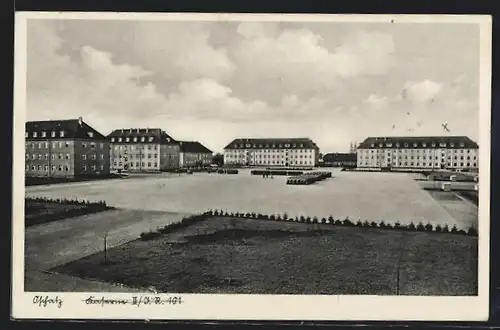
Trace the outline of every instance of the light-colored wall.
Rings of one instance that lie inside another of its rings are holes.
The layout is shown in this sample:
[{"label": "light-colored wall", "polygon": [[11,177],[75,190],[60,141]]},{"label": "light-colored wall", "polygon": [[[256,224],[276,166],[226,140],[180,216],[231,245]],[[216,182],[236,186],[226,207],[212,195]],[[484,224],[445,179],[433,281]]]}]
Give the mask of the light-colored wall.
[{"label": "light-colored wall", "polygon": [[196,166],[201,161],[203,165],[210,165],[212,161],[212,154],[210,153],[202,153],[184,152],[180,152],[180,167],[185,167]]},{"label": "light-colored wall", "polygon": [[313,149],[235,149],[229,149],[224,151],[224,164],[238,164],[243,165],[248,163],[250,165],[281,166],[313,166],[317,165],[319,154],[317,150]]}]

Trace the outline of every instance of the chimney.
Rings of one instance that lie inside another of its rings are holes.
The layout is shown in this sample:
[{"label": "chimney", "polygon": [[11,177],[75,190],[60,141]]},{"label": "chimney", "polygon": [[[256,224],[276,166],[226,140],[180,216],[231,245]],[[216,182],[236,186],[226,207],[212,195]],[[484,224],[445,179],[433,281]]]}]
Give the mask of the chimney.
[{"label": "chimney", "polygon": [[121,133],[123,134],[124,133],[124,129],[121,129]]},{"label": "chimney", "polygon": [[146,128],[146,133],[148,133],[148,128]]},{"label": "chimney", "polygon": [[130,128],[129,132],[132,133],[132,128]]},{"label": "chimney", "polygon": [[137,133],[139,133],[139,128],[135,129],[137,130]]},{"label": "chimney", "polygon": [[81,127],[83,122],[83,121],[82,117],[78,117],[78,123]]}]

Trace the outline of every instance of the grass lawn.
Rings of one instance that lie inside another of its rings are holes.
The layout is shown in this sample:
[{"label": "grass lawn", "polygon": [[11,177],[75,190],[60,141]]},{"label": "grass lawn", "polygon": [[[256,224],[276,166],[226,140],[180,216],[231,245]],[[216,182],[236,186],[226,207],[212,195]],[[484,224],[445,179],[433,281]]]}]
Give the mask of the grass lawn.
[{"label": "grass lawn", "polygon": [[90,279],[121,283],[134,287],[154,286],[159,292],[195,293],[309,294],[366,294],[397,295],[398,269],[400,282],[399,295],[477,295],[477,238],[459,235],[360,228],[337,227],[330,225],[306,225],[299,223],[244,219],[213,218],[150,241],[136,240],[111,249],[107,252],[108,260],[105,264],[103,253],[95,254],[55,268],[53,271]]}]

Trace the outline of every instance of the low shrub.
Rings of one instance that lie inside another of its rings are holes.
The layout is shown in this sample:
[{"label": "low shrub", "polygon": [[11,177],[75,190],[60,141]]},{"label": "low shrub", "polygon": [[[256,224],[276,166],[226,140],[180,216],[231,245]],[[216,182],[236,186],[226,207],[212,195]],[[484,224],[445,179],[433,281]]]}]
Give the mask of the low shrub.
[{"label": "low shrub", "polygon": [[470,227],[467,232],[467,235],[472,236],[478,236],[478,232],[476,228],[472,227]]},{"label": "low shrub", "polygon": [[151,240],[160,236],[160,233],[158,232],[148,231],[150,232],[142,232],[140,235],[140,239],[145,241],[150,240]]}]

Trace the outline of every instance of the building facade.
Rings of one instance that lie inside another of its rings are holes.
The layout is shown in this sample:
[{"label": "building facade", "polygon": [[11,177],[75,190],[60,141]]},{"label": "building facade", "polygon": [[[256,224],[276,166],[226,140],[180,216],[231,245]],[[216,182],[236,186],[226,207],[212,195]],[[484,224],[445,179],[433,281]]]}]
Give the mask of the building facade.
[{"label": "building facade", "polygon": [[127,129],[117,129],[108,135],[108,139],[110,144],[110,166],[112,171],[151,172],[155,172],[173,170],[179,168],[180,148],[179,143],[176,141],[164,131],[158,128],[131,128]]},{"label": "building facade", "polygon": [[310,138],[283,138],[277,139],[267,138],[261,139],[242,138],[234,140],[224,148],[224,165],[260,166],[294,167],[309,166],[316,166],[319,159],[319,148]]},{"label": "building facade", "polygon": [[179,141],[180,149],[180,168],[191,167],[197,167],[208,166],[212,163],[212,159],[213,155],[212,151],[210,150],[200,143],[196,141]]},{"label": "building facade", "polygon": [[328,167],[343,167],[341,166],[349,167],[353,167],[357,166],[357,154],[355,153],[328,153],[323,156],[323,166]]},{"label": "building facade", "polygon": [[465,136],[450,136],[448,137],[432,136],[426,137],[369,137],[358,146],[357,153],[357,167],[364,168],[373,168],[382,169],[386,168],[405,169],[440,169],[461,170],[465,169],[474,170],[478,169],[479,163],[478,144]]},{"label": "building facade", "polygon": [[100,176],[108,175],[110,170],[109,157],[109,144],[106,137],[84,122],[81,118],[72,120],[32,121],[25,124],[25,176],[40,177],[55,177],[64,178]]}]

